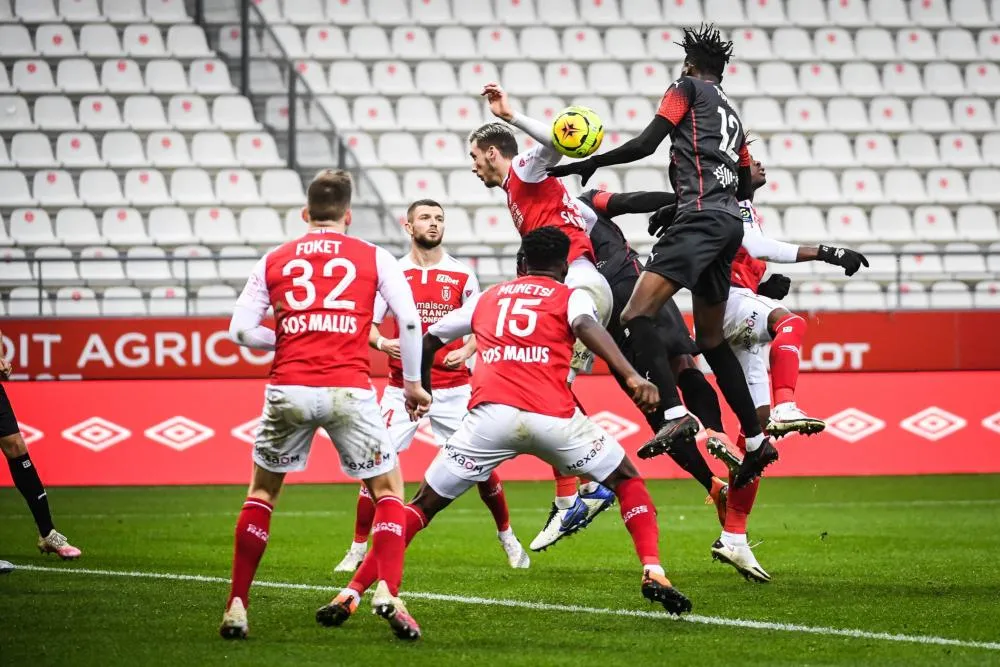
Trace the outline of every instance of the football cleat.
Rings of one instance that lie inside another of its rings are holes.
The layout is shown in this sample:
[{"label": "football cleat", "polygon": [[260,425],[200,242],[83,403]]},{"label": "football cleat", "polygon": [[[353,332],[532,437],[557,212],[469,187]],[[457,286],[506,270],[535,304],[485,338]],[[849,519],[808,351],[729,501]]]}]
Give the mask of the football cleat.
[{"label": "football cleat", "polygon": [[12,572],[16,568],[13,564],[8,561],[0,560],[0,575],[5,574]]},{"label": "football cleat", "polygon": [[600,484],[596,484],[596,488],[593,492],[587,493],[581,490],[579,497],[587,507],[587,513],[586,524],[592,522],[597,515],[613,506],[615,501],[615,497],[614,492]]},{"label": "football cleat", "polygon": [[724,463],[729,471],[730,475],[735,475],[742,461],[742,455],[725,433],[707,429],[707,433],[706,448],[710,454]]},{"label": "football cleat", "polygon": [[738,489],[746,486],[763,473],[764,469],[769,465],[777,461],[779,457],[778,451],[774,446],[770,438],[766,437],[760,447],[753,451],[749,451],[745,454],[739,469],[733,479],[733,486]]},{"label": "football cleat", "polygon": [[246,639],[248,636],[248,624],[247,613],[243,601],[237,597],[231,601],[228,609],[224,614],[222,622],[219,629],[220,636],[225,639]]},{"label": "football cleat", "polygon": [[414,641],[420,638],[421,630],[418,624],[408,612],[403,602],[397,597],[392,595],[384,581],[379,581],[374,593],[372,601],[373,613],[385,619],[397,637],[404,640]]},{"label": "football cleat", "polygon": [[825,422],[808,416],[798,408],[794,402],[787,402],[775,406],[771,412],[767,428],[767,432],[777,438],[795,432],[807,435],[815,434],[824,430],[826,426]]},{"label": "football cleat", "polygon": [[510,567],[516,569],[526,569],[530,567],[530,559],[527,552],[511,530],[506,534],[498,532],[498,538],[501,545],[507,556]]},{"label": "football cleat", "polygon": [[683,416],[666,421],[653,438],[642,446],[637,453],[638,457],[642,459],[648,459],[668,452],[674,443],[682,440],[695,438],[700,428],[696,419],[690,413]]},{"label": "football cleat", "polygon": [[358,606],[358,599],[346,592],[341,592],[328,604],[318,609],[315,616],[317,622],[326,627],[338,627],[348,620],[356,610]]},{"label": "football cleat", "polygon": [[57,554],[62,560],[73,560],[79,558],[82,554],[81,550],[69,544],[67,538],[59,532],[53,530],[45,537],[39,537],[37,545],[40,552],[44,554]]},{"label": "football cleat", "polygon": [[367,553],[368,547],[367,543],[352,543],[351,547],[349,548],[344,557],[334,568],[333,572],[354,572],[359,567]]},{"label": "football cleat", "polygon": [[575,503],[570,509],[560,509],[553,503],[549,516],[544,527],[532,541],[528,547],[533,551],[542,551],[553,545],[561,539],[576,532],[587,525],[588,507],[578,496]]},{"label": "football cleat", "polygon": [[755,581],[761,583],[767,583],[771,581],[771,577],[760,565],[756,559],[750,546],[746,544],[738,545],[727,545],[721,538],[716,540],[711,549],[713,559],[731,565],[745,578],[749,581]]},{"label": "football cleat", "polygon": [[648,600],[655,603],[660,603],[668,613],[676,615],[691,611],[693,603],[682,593],[673,587],[670,581],[665,576],[653,573],[648,570],[644,570],[641,588],[642,595]]},{"label": "football cleat", "polygon": [[706,504],[714,504],[716,508],[720,523],[724,528],[725,522],[727,505],[728,489],[728,483],[717,477],[712,477],[712,487],[708,497],[706,499]]}]

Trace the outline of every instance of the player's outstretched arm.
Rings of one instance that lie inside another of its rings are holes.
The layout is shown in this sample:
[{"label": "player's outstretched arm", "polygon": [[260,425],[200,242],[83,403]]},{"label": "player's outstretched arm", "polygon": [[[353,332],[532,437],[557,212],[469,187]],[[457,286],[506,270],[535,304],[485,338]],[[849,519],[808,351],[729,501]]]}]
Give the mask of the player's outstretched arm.
[{"label": "player's outstretched arm", "polygon": [[573,333],[596,355],[605,361],[614,372],[624,379],[632,399],[639,408],[645,412],[652,412],[658,408],[660,399],[657,388],[638,373],[625,358],[611,337],[597,319],[595,306],[590,296],[579,290],[574,290],[569,302],[569,317]]},{"label": "player's outstretched arm", "polygon": [[561,160],[562,154],[557,151],[552,144],[551,127],[542,122],[515,111],[510,104],[507,94],[498,83],[492,82],[485,85],[481,94],[487,98],[491,111],[495,116],[517,128],[522,130],[539,144],[539,148],[536,154],[539,159],[539,168],[544,169],[556,164]]},{"label": "player's outstretched arm", "polygon": [[610,151],[585,159],[562,164],[548,169],[548,175],[556,177],[564,177],[573,174],[581,175],[581,184],[585,185],[598,168],[611,165],[631,163],[653,154],[657,148],[668,135],[673,128],[673,124],[664,117],[656,115],[641,134]]},{"label": "player's outstretched arm", "polygon": [[265,280],[266,255],[258,261],[236,303],[229,327],[230,338],[239,345],[252,348],[271,351],[275,349],[276,336],[274,330],[261,324],[270,306],[270,299]]}]

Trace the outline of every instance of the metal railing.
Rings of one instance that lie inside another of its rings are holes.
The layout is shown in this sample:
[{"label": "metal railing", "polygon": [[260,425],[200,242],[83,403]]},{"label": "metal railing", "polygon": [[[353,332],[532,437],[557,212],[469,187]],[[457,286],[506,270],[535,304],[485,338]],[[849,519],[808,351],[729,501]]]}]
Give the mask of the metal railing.
[{"label": "metal railing", "polygon": [[[175,257],[41,258],[0,260],[0,292],[6,292],[8,315],[31,316],[56,313],[54,295],[59,290],[93,290],[98,303],[115,300],[114,296],[104,296],[103,289],[110,287],[134,287],[139,289],[145,302],[166,301],[184,304],[170,309],[170,315],[229,314],[236,294],[241,289],[257,260],[251,256],[216,256],[209,257]],[[791,274],[794,294],[798,295],[798,311],[831,310],[823,306],[823,292],[813,294],[796,289],[804,282],[831,282],[847,284],[853,279],[882,283],[886,309],[912,309],[905,289],[893,289],[885,285],[954,280],[971,284],[985,280],[999,280],[1000,276],[989,273],[962,272],[934,274],[904,272],[902,252],[868,254],[869,260],[893,257],[893,271],[888,273],[886,265],[863,269],[851,279],[846,279],[839,268],[824,265],[821,271],[805,275],[781,270],[791,265],[771,264],[773,272]],[[505,273],[492,274],[479,272],[483,286],[514,277]],[[198,288],[210,285],[228,285],[232,290],[207,296],[198,294]],[[155,297],[154,291],[162,293],[166,290],[177,290],[172,297]],[[217,304],[210,312],[198,306],[199,302]],[[462,258],[476,268],[478,257]],[[942,253],[938,256],[967,256],[967,253]],[[79,299],[90,300],[89,292],[80,291]],[[129,300],[140,298],[135,294],[123,298]],[[101,306],[94,315],[105,315]],[[23,288],[34,288],[29,296]],[[23,289],[11,294],[11,288]],[[813,295],[817,303],[808,303]]]}]

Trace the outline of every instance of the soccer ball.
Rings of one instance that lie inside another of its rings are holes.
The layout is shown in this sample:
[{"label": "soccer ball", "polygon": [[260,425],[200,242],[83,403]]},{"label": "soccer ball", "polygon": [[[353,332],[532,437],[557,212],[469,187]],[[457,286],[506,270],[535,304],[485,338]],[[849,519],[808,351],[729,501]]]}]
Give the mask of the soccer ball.
[{"label": "soccer ball", "polygon": [[552,144],[563,155],[573,158],[583,158],[589,156],[599,148],[604,135],[603,123],[598,115],[591,109],[581,106],[570,106],[561,111],[556,117],[552,126]]}]

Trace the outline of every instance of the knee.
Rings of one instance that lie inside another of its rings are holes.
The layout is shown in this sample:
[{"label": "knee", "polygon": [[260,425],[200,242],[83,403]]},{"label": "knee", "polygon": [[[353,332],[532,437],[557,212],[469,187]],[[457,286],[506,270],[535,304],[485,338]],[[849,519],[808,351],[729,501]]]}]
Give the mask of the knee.
[{"label": "knee", "polygon": [[18,432],[14,434],[0,439],[0,449],[6,458],[11,459],[17,458],[26,455],[28,451],[22,437]]}]

